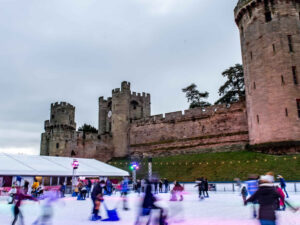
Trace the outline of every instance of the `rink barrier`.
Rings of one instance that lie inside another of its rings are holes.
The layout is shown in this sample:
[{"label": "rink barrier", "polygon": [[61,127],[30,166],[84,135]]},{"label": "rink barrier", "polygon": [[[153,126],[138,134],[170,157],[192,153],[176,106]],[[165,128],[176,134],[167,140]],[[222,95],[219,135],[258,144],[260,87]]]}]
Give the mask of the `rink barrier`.
[{"label": "rink barrier", "polygon": [[[214,192],[239,192],[240,190],[236,182],[208,182],[208,184],[215,185],[215,189]],[[289,192],[299,193],[300,191],[300,181],[289,181],[287,182],[286,183],[286,190]],[[194,186],[197,184],[194,182],[180,182],[184,187],[186,191],[193,191],[197,189]],[[281,186],[279,182],[275,182],[275,185]],[[242,186],[244,185],[244,182],[241,182]]]}]

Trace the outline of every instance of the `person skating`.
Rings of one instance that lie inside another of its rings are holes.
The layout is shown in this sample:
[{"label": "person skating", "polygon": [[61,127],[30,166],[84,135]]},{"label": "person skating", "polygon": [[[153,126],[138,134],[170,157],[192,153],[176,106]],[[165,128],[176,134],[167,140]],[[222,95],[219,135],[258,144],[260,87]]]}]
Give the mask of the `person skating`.
[{"label": "person skating", "polygon": [[270,175],[265,175],[260,177],[260,184],[258,190],[254,193],[245,201],[245,205],[249,202],[258,202],[259,206],[259,215],[258,219],[259,219],[261,225],[275,225],[276,223],[276,215],[275,217],[276,203],[277,199],[282,197],[280,195],[274,186],[272,179],[275,179]]},{"label": "person skating", "polygon": [[15,185],[12,185],[12,187],[8,193],[9,195],[8,204],[13,204],[15,198],[16,192],[17,194],[17,189]]},{"label": "person skating", "polygon": [[137,180],[136,189],[138,190],[136,190],[139,195],[140,195],[141,189],[141,181],[139,180]]},{"label": "person skating", "polygon": [[204,197],[209,198],[208,191],[208,181],[206,177],[203,181],[204,190],[203,193]]},{"label": "person skating", "polygon": [[153,183],[154,183],[154,193],[157,194],[158,194],[158,181],[156,178]]},{"label": "person skating", "polygon": [[61,198],[65,197],[66,186],[66,182],[62,182],[64,183],[60,186],[60,190]]},{"label": "person skating", "polygon": [[91,198],[93,203],[92,216],[91,220],[94,221],[101,219],[101,216],[98,215],[99,213],[101,199],[103,198],[103,187],[105,186],[105,182],[103,181],[99,181],[101,182],[97,182],[94,186],[91,194]]},{"label": "person skating", "polygon": [[248,194],[246,186],[242,186],[241,190],[242,200],[243,198],[243,203],[246,201]]},{"label": "person skating", "polygon": [[278,198],[277,201],[277,210],[282,210],[284,211],[286,207],[285,202],[285,196],[283,190],[278,186],[276,186],[276,189],[279,194],[281,197],[282,198]]},{"label": "person skating", "polygon": [[29,189],[29,183],[26,179],[24,182],[23,188],[24,190],[24,194],[27,194]]},{"label": "person skating", "polygon": [[159,183],[159,193],[162,193],[163,191],[163,182],[160,178]]},{"label": "person skating", "polygon": [[166,194],[168,192],[169,188],[169,181],[165,178],[164,180],[165,192]]},{"label": "person skating", "polygon": [[[196,185],[194,186],[199,188],[198,189],[199,199],[202,200],[204,199],[204,180],[201,176],[201,178],[198,178],[196,181]],[[202,195],[203,193],[203,197]]]},{"label": "person skating", "polygon": [[[252,196],[258,189],[258,178],[260,178],[256,175],[250,175],[248,179],[245,183],[247,187],[247,191],[250,196]],[[253,206],[252,204],[253,210],[253,217],[255,218],[257,217],[256,206],[255,207],[256,202],[253,202]]]},{"label": "person skating", "polygon": [[128,178],[124,178],[121,184],[121,196],[123,200],[123,210],[127,210],[125,211],[129,210],[128,205],[128,201],[127,197],[129,189],[128,184],[129,186],[129,183]]},{"label": "person skating", "polygon": [[179,201],[183,201],[183,197],[182,193],[184,189],[179,183],[180,182],[175,181],[174,183],[174,187],[171,192],[171,197],[170,201],[178,201],[177,195],[178,196],[179,194],[180,199],[179,197]]},{"label": "person skating", "polygon": [[284,178],[280,175],[278,175],[278,177],[276,178],[278,178],[280,182],[280,186],[283,191],[285,192],[286,196],[286,198],[289,198],[289,196],[286,190],[286,183]]},{"label": "person skating", "polygon": [[157,209],[160,210],[160,215],[159,224],[162,225],[166,225],[166,214],[165,216],[162,208],[155,205],[156,200],[157,201],[152,192],[152,187],[149,181],[147,181],[149,180],[145,181],[146,185],[145,190],[145,194],[144,199],[142,205],[141,213],[139,214],[135,223],[135,225],[140,225],[141,216],[142,217],[147,217],[148,215],[148,222],[145,224],[149,225],[151,221],[151,212],[153,209]]},{"label": "person skating", "polygon": [[19,217],[20,219],[20,224],[24,225],[24,218],[22,213],[20,209],[20,207],[22,203],[23,200],[30,200],[37,201],[39,200],[29,195],[25,195],[23,190],[22,189],[18,189],[16,194],[15,195],[15,201],[14,199],[15,204],[13,208],[14,218],[12,224],[13,225],[15,225]]},{"label": "person skating", "polygon": [[32,225],[41,225],[52,224],[53,210],[53,203],[54,203],[59,200],[59,195],[57,192],[57,191],[52,190],[47,192],[43,195],[44,202],[41,209],[41,214]]},{"label": "person skating", "polygon": [[87,183],[86,187],[87,191],[87,198],[91,197],[90,196],[90,194],[92,187],[92,183],[90,179],[88,177],[87,179]]}]

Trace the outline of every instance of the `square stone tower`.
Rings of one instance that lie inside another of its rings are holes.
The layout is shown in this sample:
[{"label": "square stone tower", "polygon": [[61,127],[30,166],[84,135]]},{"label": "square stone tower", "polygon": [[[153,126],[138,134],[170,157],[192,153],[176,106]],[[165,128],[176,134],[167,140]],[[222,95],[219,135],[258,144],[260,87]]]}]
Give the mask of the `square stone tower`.
[{"label": "square stone tower", "polygon": [[121,83],[121,89],[119,88],[112,90],[112,96],[106,100],[102,97],[99,98],[99,135],[109,134],[112,135],[114,151],[114,157],[124,157],[130,155],[129,148],[129,135],[130,123],[134,120],[136,120],[148,117],[151,115],[150,102],[150,94],[142,93],[142,94],[134,92],[131,94],[130,83],[125,81]]}]

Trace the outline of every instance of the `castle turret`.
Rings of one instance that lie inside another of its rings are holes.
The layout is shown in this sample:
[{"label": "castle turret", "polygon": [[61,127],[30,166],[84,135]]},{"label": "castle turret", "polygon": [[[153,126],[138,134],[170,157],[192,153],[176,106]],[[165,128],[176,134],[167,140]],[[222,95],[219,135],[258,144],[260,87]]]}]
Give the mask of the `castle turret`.
[{"label": "castle turret", "polygon": [[57,103],[51,104],[51,111],[50,120],[48,124],[50,127],[51,128],[59,128],[63,127],[65,129],[76,130],[75,115],[75,107],[68,103],[64,102],[59,102],[61,103],[55,102]]},{"label": "castle turret", "polygon": [[248,121],[249,130],[250,144],[257,144],[273,142],[300,141],[300,32],[300,21],[299,17],[300,7],[300,0],[240,0],[235,9],[235,20],[240,32],[241,46],[245,80]]},{"label": "castle turret", "polygon": [[40,155],[64,155],[64,151],[69,139],[70,140],[73,137],[76,130],[75,115],[75,107],[68,103],[64,102],[59,102],[61,103],[55,102],[57,103],[51,104],[50,120],[45,121],[45,133],[42,134],[41,143],[41,148]]}]

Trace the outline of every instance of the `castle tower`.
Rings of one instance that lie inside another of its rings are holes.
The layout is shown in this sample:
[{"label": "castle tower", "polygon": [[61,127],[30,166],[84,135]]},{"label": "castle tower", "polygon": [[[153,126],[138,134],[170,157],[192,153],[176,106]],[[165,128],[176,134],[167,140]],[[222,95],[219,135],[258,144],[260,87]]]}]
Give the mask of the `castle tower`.
[{"label": "castle tower", "polygon": [[151,115],[150,102],[150,94],[142,93],[131,92],[129,82],[125,81],[121,83],[121,89],[117,88],[112,91],[112,97],[106,100],[102,97],[99,98],[99,135],[103,135],[108,134],[112,135],[113,144],[114,148],[114,157],[124,157],[130,155],[129,148],[129,133],[130,123],[134,120],[136,120],[148,117]]},{"label": "castle tower", "polygon": [[112,131],[114,151],[114,157],[126,157],[129,153],[129,136],[128,138],[129,129],[130,101],[130,97],[131,93],[130,88],[130,83],[124,81],[121,85],[121,91],[119,88],[112,90],[112,111],[111,115],[112,123]]},{"label": "castle tower", "polygon": [[41,142],[41,146],[40,155],[65,155],[64,151],[66,146],[68,142],[73,136],[76,130],[75,115],[75,107],[68,103],[64,102],[59,102],[61,103],[55,102],[57,103],[51,104],[50,120],[45,120],[45,133],[42,134]]},{"label": "castle tower", "polygon": [[300,0],[239,0],[235,12],[235,20],[240,32],[241,46],[245,80],[248,121],[250,144],[257,144],[273,142],[300,141],[300,12]]}]

